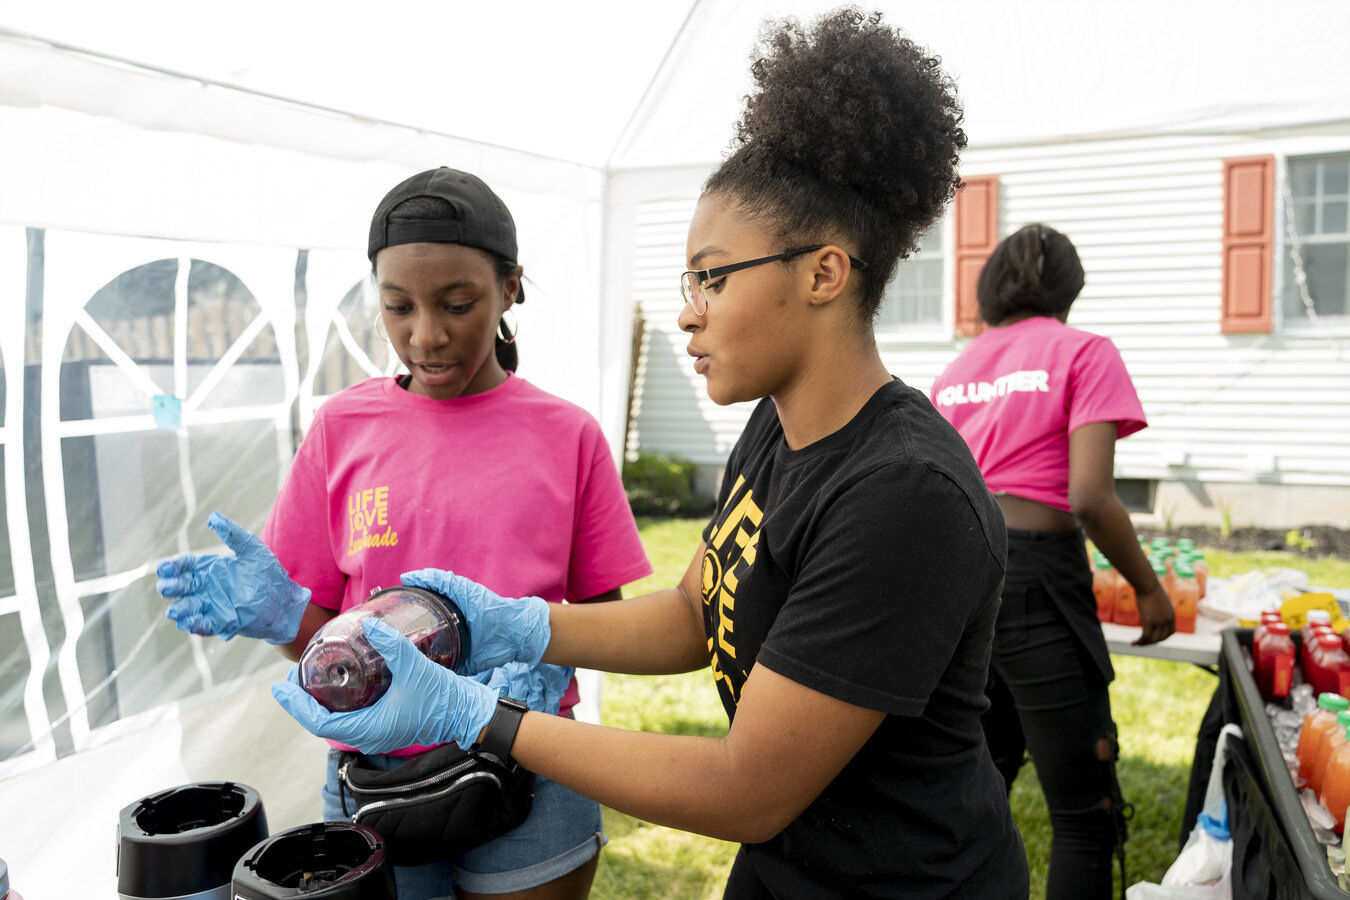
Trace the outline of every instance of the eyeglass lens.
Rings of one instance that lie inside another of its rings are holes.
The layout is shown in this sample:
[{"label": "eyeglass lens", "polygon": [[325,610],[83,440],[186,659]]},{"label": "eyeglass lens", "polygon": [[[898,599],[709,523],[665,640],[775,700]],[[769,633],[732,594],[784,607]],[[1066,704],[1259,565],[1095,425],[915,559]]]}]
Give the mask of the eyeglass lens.
[{"label": "eyeglass lens", "polygon": [[698,315],[704,315],[707,309],[705,296],[697,274],[691,271],[683,274],[681,280],[681,287],[684,298]]}]

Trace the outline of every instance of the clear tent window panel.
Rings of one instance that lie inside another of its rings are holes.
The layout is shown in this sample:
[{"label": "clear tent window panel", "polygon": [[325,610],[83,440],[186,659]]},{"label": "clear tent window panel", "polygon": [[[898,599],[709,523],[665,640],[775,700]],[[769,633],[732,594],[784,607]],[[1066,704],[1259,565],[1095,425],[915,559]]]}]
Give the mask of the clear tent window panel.
[{"label": "clear tent window panel", "polygon": [[1286,325],[1304,325],[1327,318],[1340,321],[1350,320],[1350,154],[1290,158],[1288,162],[1284,240],[1281,264],[1281,309]]}]

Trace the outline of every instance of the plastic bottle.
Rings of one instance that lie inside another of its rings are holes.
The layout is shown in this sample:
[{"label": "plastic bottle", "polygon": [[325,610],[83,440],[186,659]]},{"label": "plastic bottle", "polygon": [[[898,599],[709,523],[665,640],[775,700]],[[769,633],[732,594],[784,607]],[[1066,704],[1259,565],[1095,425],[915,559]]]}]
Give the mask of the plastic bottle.
[{"label": "plastic bottle", "polygon": [[1173,604],[1176,631],[1182,633],[1194,633],[1196,625],[1197,606],[1199,598],[1198,585],[1194,577],[1194,573],[1186,562],[1177,562],[1173,588],[1168,592]]},{"label": "plastic bottle", "polygon": [[1310,769],[1308,785],[1317,797],[1321,795],[1328,764],[1335,751],[1346,744],[1346,729],[1350,727],[1350,710],[1337,713],[1334,725],[1319,735],[1316,747],[1316,754]]},{"label": "plastic bottle", "polygon": [[1093,588],[1099,621],[1104,622],[1112,621],[1116,604],[1117,584],[1113,568],[1105,556],[1099,555],[1094,559],[1093,580]]},{"label": "plastic bottle", "polygon": [[1112,621],[1117,624],[1138,627],[1140,623],[1135,592],[1132,585],[1121,576],[1118,582]]},{"label": "plastic bottle", "polygon": [[1201,599],[1205,598],[1207,591],[1207,582],[1209,574],[1209,568],[1202,552],[1197,550],[1190,553],[1192,567],[1195,573],[1199,589],[1199,595]]},{"label": "plastic bottle", "polygon": [[1332,631],[1317,633],[1316,644],[1310,658],[1310,663],[1304,670],[1305,678],[1313,687],[1316,692],[1333,692],[1350,697],[1350,657],[1344,649],[1340,636]]},{"label": "plastic bottle", "polygon": [[1348,735],[1342,735],[1343,740],[1328,759],[1326,770],[1322,779],[1322,789],[1319,795],[1319,800],[1336,821],[1334,829],[1337,833],[1343,833],[1347,808],[1350,804],[1350,743],[1343,741]]},{"label": "plastic bottle", "polygon": [[1256,654],[1256,649],[1270,624],[1283,621],[1281,614],[1278,610],[1261,610],[1258,624],[1253,628],[1252,641],[1253,654]]},{"label": "plastic bottle", "polygon": [[1316,642],[1315,635],[1318,626],[1323,626],[1322,630],[1330,629],[1330,616],[1329,612],[1319,609],[1308,610],[1304,626],[1300,630],[1300,663],[1305,672],[1309,664],[1309,657]]},{"label": "plastic bottle", "polygon": [[1282,699],[1288,695],[1292,685],[1293,672],[1297,656],[1288,626],[1281,621],[1269,622],[1259,642],[1254,644],[1255,680],[1263,699],[1269,701]]},{"label": "plastic bottle", "polygon": [[449,599],[430,591],[414,587],[401,586],[377,592],[361,604],[330,620],[314,634],[299,662],[300,685],[322,705],[331,711],[339,712],[362,708],[375,702],[389,689],[391,676],[387,665],[366,639],[361,623],[365,617],[376,617],[410,638],[424,655],[447,668],[454,669],[469,653],[469,636],[462,612]]},{"label": "plastic bottle", "polygon": [[1316,707],[1305,716],[1299,732],[1299,740],[1296,752],[1299,764],[1298,774],[1306,781],[1309,779],[1316,754],[1317,745],[1321,735],[1334,726],[1337,714],[1350,708],[1350,700],[1334,693],[1318,695]]},{"label": "plastic bottle", "polygon": [[0,900],[23,900],[22,896],[15,890],[10,889],[7,865],[3,859],[0,859]]}]

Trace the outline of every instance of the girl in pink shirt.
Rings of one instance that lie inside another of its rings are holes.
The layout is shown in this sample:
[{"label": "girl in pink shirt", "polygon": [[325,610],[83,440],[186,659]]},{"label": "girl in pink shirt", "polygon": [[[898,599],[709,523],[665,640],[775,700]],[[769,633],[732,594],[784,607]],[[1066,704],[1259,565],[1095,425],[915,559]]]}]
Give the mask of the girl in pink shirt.
[{"label": "girl in pink shirt", "polygon": [[[237,554],[233,557],[192,553],[166,561],[158,568],[160,593],[177,599],[168,612],[180,627],[197,633],[262,637],[295,661],[322,624],[414,570],[435,566],[456,571],[505,593],[576,603],[619,599],[621,587],[652,572],[600,425],[587,412],[517,377],[515,336],[505,320],[509,308],[522,299],[514,222],[504,203],[473,174],[441,168],[417,174],[395,187],[375,211],[367,247],[381,301],[379,324],[409,375],[370,379],[338,393],[320,408],[262,532],[262,542],[215,512],[208,523]],[[399,898],[471,897],[518,892],[535,898],[585,898],[605,839],[598,803],[537,775],[530,815],[517,829],[449,860],[395,870]],[[331,742],[323,818],[345,819],[338,788],[338,743]],[[428,748],[417,742],[368,757],[375,768],[392,769]],[[576,686],[561,669],[553,668],[564,717],[577,699]],[[490,649],[490,635],[470,621],[473,643]],[[210,573],[231,569],[213,580],[229,587],[212,594]]]},{"label": "girl in pink shirt", "polygon": [[1004,239],[986,262],[976,286],[981,316],[989,325],[937,379],[930,393],[934,406],[963,436],[1004,514],[1009,540],[1007,571],[995,636],[988,691],[991,705],[983,720],[987,741],[1009,791],[1029,748],[1046,797],[1054,833],[1046,895],[1050,898],[1110,897],[1112,849],[1124,863],[1124,805],[1114,767],[1119,749],[1107,691],[1114,674],[1098,619],[1084,544],[1084,531],[1134,587],[1142,625],[1140,645],[1160,641],[1173,632],[1172,606],[1140,549],[1129,517],[1113,490],[1114,442],[1145,427],[1144,413],[1118,351],[1108,339],[1066,326],[1065,320],[1084,283],[1083,268],[1071,240],[1048,226],[1032,223]]}]

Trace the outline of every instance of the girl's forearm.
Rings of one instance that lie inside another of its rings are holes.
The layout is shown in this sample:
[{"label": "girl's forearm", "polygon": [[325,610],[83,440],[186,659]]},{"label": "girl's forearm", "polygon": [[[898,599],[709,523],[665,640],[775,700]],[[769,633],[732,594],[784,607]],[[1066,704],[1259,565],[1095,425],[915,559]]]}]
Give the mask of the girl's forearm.
[{"label": "girl's forearm", "polygon": [[672,674],[702,668],[708,664],[703,626],[689,597],[678,586],[637,597],[597,604],[552,604],[550,610],[551,641],[543,657],[543,662],[629,674]]}]

